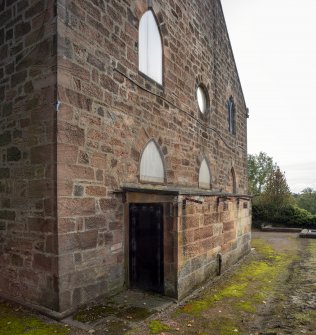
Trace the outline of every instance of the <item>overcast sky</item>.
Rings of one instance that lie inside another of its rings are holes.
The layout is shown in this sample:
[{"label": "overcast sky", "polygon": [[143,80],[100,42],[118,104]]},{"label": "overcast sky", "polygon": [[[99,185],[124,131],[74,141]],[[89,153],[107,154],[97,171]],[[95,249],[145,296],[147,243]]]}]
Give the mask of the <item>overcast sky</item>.
[{"label": "overcast sky", "polygon": [[316,0],[222,0],[222,4],[233,50],[246,101],[250,114],[248,121],[248,153],[256,154],[263,150],[277,162],[281,169],[286,172],[286,177],[292,192],[299,192],[306,187],[316,188]]}]

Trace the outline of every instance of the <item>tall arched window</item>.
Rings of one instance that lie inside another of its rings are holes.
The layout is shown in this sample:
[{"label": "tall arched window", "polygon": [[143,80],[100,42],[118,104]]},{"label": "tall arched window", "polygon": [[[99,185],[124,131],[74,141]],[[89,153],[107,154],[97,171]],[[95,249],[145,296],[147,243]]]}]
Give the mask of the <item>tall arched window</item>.
[{"label": "tall arched window", "polygon": [[140,165],[140,181],[156,182],[160,183],[164,182],[164,167],[162,159],[160,153],[156,144],[152,139],[146,146],[142,154]]},{"label": "tall arched window", "polygon": [[231,185],[232,189],[231,190],[233,194],[237,193],[236,178],[234,169],[232,166],[231,171],[231,179],[232,187]]},{"label": "tall arched window", "polygon": [[210,189],[211,183],[211,176],[209,168],[207,163],[205,159],[204,158],[200,166],[199,175],[199,188]]},{"label": "tall arched window", "polygon": [[160,33],[154,16],[152,11],[148,9],[148,11],[144,13],[140,21],[139,26],[139,70],[146,75],[160,84],[162,84],[162,45]]},{"label": "tall arched window", "polygon": [[235,105],[234,100],[232,96],[231,95],[227,102],[228,114],[228,129],[232,134],[236,134],[235,114]]}]

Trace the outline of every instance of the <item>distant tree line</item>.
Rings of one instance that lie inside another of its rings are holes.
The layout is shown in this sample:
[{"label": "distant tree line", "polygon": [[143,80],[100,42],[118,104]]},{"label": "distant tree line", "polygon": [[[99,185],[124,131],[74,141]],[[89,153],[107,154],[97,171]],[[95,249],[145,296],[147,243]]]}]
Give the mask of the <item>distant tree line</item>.
[{"label": "distant tree line", "polygon": [[300,226],[308,228],[312,228],[316,227],[316,192],[311,188],[306,188],[299,194],[291,194],[286,180],[285,173],[281,171],[276,162],[264,152],[261,152],[257,155],[248,155],[248,177],[249,193],[253,196],[252,207],[252,212],[253,220],[255,225],[268,224],[292,226]]},{"label": "distant tree line", "polygon": [[294,194],[294,197],[298,206],[310,212],[311,213],[316,215],[316,191],[311,188],[306,188],[301,191],[301,194]]}]

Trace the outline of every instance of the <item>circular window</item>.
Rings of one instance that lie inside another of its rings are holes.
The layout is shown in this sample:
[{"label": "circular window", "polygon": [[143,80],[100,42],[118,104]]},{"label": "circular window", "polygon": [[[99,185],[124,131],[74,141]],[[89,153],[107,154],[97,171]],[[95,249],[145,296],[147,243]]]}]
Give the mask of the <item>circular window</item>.
[{"label": "circular window", "polygon": [[204,114],[206,112],[206,108],[207,102],[205,90],[200,86],[198,86],[196,94],[197,94],[197,99],[200,112]]}]

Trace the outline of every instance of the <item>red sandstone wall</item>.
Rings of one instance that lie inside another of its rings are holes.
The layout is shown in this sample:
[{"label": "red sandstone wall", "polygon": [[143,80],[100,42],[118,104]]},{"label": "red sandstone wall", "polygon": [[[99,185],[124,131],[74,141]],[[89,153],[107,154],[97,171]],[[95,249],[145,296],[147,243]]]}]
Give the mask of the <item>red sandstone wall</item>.
[{"label": "red sandstone wall", "polygon": [[[230,169],[234,166],[239,194],[247,191],[246,156],[246,109],[220,6],[218,1],[153,1],[153,7],[162,35],[164,55],[164,83],[163,88],[142,76],[138,71],[138,23],[142,15],[147,9],[147,1],[113,1],[58,1],[58,97],[62,103],[58,119],[58,208],[60,240],[59,244],[60,262],[60,286],[62,310],[81,303],[101,294],[122,288],[124,284],[124,225],[121,198],[113,195],[112,191],[127,183],[138,183],[140,155],[147,142],[153,137],[159,145],[165,160],[167,185],[193,187],[198,187],[198,172],[201,161],[205,156],[210,163],[213,189],[231,190]],[[196,86],[201,82],[207,87],[210,99],[211,114],[205,118],[200,118],[196,98]],[[226,102],[230,95],[235,96],[237,129],[235,137],[227,131],[227,119]],[[216,128],[217,133],[207,127]],[[214,237],[214,243],[221,243]]]},{"label": "red sandstone wall", "polygon": [[56,197],[55,140],[56,114],[53,104],[56,99],[56,19],[53,1],[21,1],[1,1],[0,10],[0,178],[0,293],[33,302],[54,309],[58,309],[56,251],[54,246],[56,242]]},{"label": "red sandstone wall", "polygon": [[[107,1],[85,0],[57,0],[57,25],[52,1],[40,1],[25,8],[27,1],[8,1],[0,13],[0,48],[1,148],[0,189],[1,289],[58,311],[67,311],[102,294],[112,293],[123,288],[125,284],[125,226],[122,196],[112,193],[127,183],[139,184],[139,165],[141,152],[148,141],[153,137],[160,147],[165,162],[167,187],[174,186],[197,188],[199,167],[204,156],[210,163],[213,189],[229,192],[233,188],[229,170],[234,166],[239,194],[247,192],[246,109],[220,6],[219,1],[153,0],[153,7],[162,35],[164,55],[164,83],[163,88],[138,73],[138,25],[140,17],[147,9],[147,0],[113,0]],[[207,88],[210,99],[211,114],[201,119],[196,100],[196,86],[202,82]],[[234,96],[236,107],[236,136],[228,133],[226,103],[230,95]],[[204,248],[180,261],[187,261],[207,251],[202,237],[194,241]],[[187,229],[198,229],[196,234],[203,234],[203,227],[194,227],[194,219],[187,219],[191,222]],[[222,239],[213,238],[216,247],[225,240],[233,248],[225,236],[230,234],[229,229]],[[52,105],[56,98],[62,102],[57,114]],[[213,203],[203,219],[214,214]],[[249,242],[240,240],[239,250]],[[56,87],[56,51],[57,55],[57,92]],[[218,213],[216,225],[223,218]],[[234,222],[234,231],[238,231],[238,223]],[[229,226],[230,218],[222,224]],[[236,211],[232,204],[228,210]],[[184,263],[179,263],[179,272]],[[188,250],[192,247],[188,240]]]},{"label": "red sandstone wall", "polygon": [[[233,264],[250,251],[251,225],[250,205],[249,200],[234,198],[219,198],[216,196],[200,196],[189,198],[191,199],[201,201],[201,203],[195,203],[191,201],[186,201],[185,207],[180,208],[178,224],[178,297],[182,297],[188,294],[193,288],[197,287],[211,277],[217,276],[219,271],[224,272]],[[219,265],[219,255],[221,260],[221,265]],[[179,201],[186,199],[183,196]]]}]

